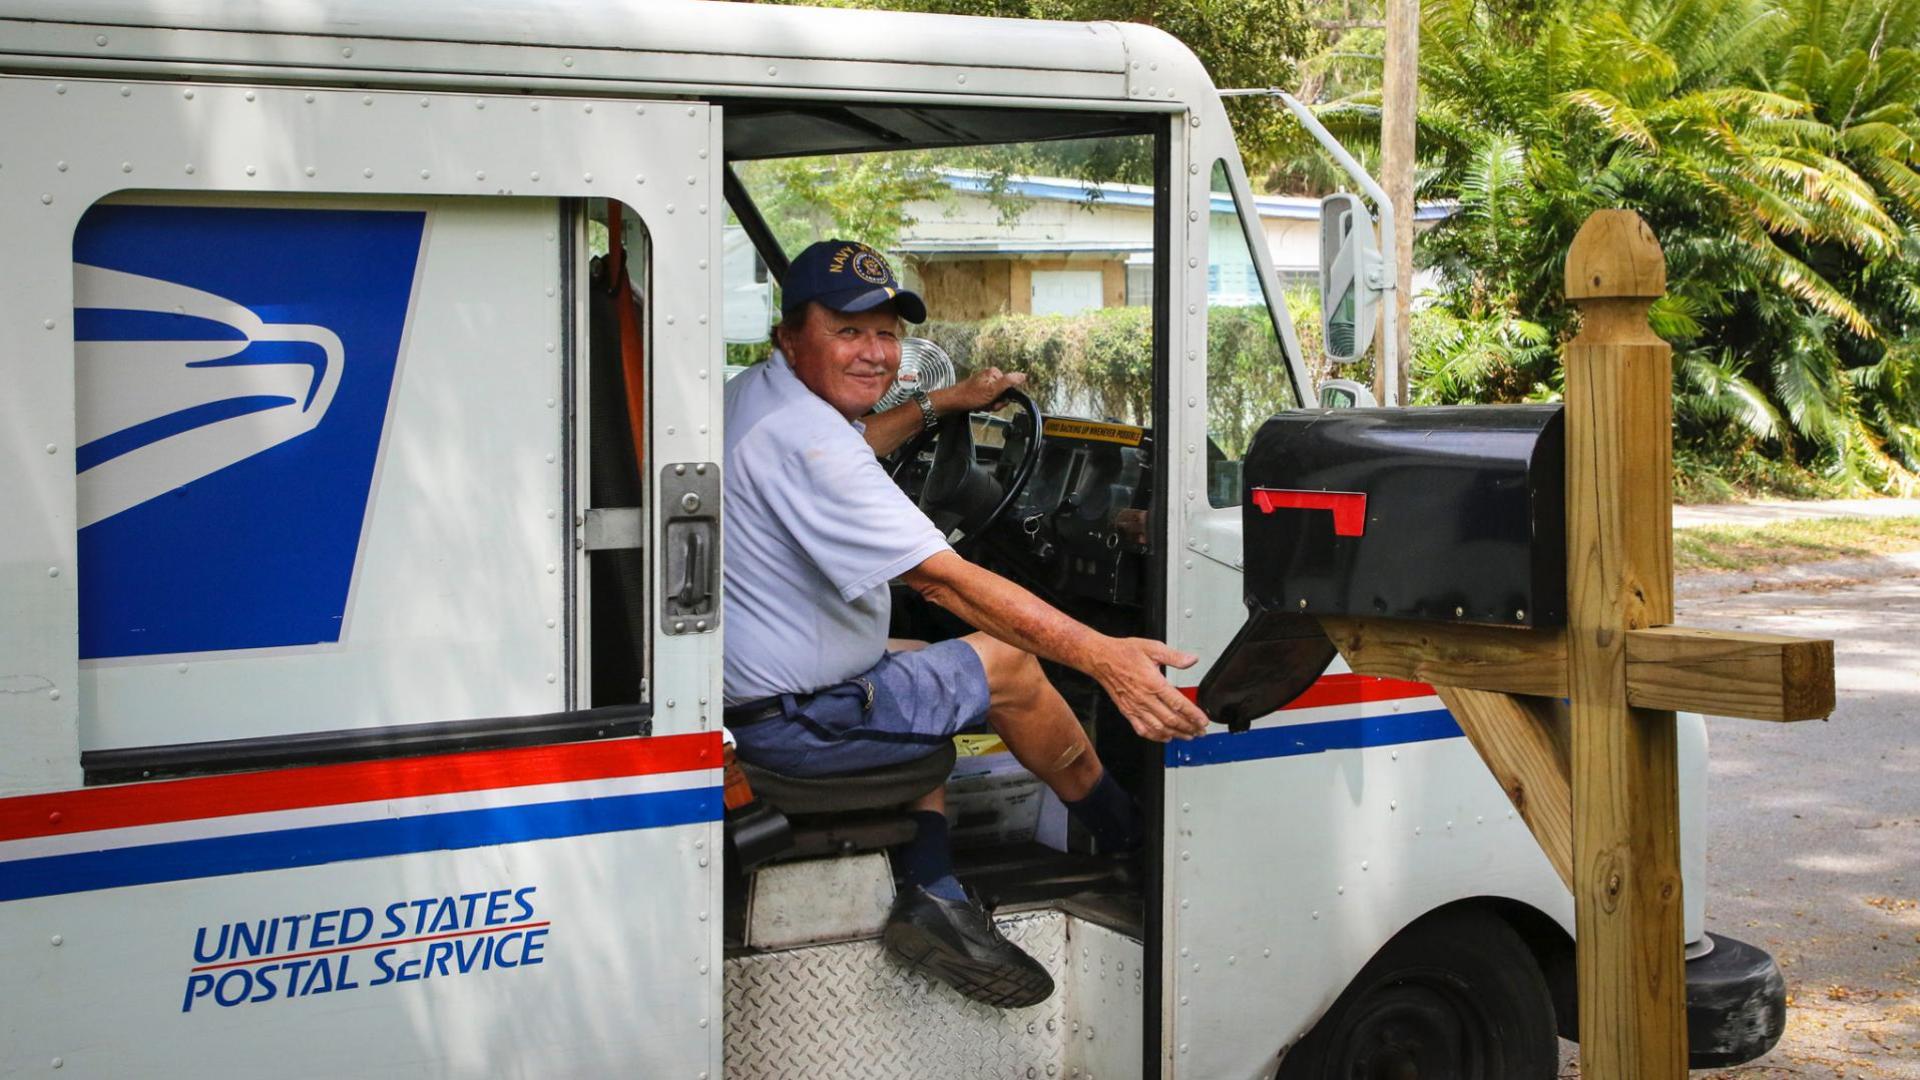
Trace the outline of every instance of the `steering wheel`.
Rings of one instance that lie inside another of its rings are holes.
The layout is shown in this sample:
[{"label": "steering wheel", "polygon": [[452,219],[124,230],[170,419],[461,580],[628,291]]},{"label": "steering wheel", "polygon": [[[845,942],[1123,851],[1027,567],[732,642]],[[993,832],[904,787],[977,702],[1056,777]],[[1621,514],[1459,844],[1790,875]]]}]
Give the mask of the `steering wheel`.
[{"label": "steering wheel", "polygon": [[[889,473],[906,489],[911,481],[911,471],[930,440],[934,443],[933,455],[916,499],[918,505],[956,547],[967,538],[983,534],[1003,517],[1024,489],[1039,461],[1043,446],[1044,417],[1033,399],[1024,391],[1014,387],[1004,392],[988,412],[1010,403],[1019,405],[1028,426],[1018,456],[1010,466],[1006,455],[991,469],[976,462],[971,413],[957,413],[946,415],[934,429],[922,431],[896,452]],[[1014,438],[1008,438],[1007,449],[1013,448]]]}]

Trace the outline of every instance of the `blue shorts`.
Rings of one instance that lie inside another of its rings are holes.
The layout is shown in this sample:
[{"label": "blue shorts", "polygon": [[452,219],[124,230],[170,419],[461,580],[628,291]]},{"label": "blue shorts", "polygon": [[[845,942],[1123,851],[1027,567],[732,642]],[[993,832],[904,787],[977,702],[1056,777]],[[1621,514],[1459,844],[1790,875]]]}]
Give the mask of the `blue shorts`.
[{"label": "blue shorts", "polygon": [[847,774],[923,758],[955,735],[983,723],[990,699],[985,672],[977,652],[963,640],[953,639],[911,651],[889,652],[872,668],[849,681],[822,689],[798,706],[793,695],[782,695],[782,715],[732,730],[739,758],[756,766],[794,777],[815,777]]}]

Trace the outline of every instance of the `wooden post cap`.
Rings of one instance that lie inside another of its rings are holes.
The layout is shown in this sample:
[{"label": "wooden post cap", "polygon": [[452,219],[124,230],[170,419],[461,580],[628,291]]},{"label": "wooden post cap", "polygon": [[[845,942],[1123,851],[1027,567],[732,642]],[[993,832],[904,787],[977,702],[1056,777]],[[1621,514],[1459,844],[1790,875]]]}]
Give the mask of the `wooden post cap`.
[{"label": "wooden post cap", "polygon": [[1594,299],[1655,299],[1666,292],[1666,267],[1663,252],[1652,231],[1636,212],[1624,209],[1598,210],[1583,223],[1570,247],[1566,264],[1566,297],[1571,301]]}]

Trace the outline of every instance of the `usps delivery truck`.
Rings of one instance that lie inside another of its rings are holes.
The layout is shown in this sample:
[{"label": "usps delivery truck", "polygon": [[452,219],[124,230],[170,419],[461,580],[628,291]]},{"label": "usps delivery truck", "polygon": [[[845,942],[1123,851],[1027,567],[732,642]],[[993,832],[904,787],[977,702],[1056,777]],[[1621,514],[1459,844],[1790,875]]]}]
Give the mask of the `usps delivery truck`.
[{"label": "usps delivery truck", "polygon": [[[898,461],[900,478],[970,554],[1103,631],[1162,638],[1203,658],[1175,681],[1198,689],[1284,572],[1297,581],[1418,606],[1447,588],[1488,593],[1520,540],[1442,476],[1458,446],[1432,431],[1315,451],[1374,500],[1359,537],[1314,507],[1243,507],[1252,474],[1314,456],[1262,451],[1261,421],[1322,412],[1269,254],[1276,229],[1324,233],[1336,359],[1371,338],[1373,212],[1352,196],[1301,224],[1250,191],[1219,94],[1190,50],[1152,28],[637,0],[0,0],[0,835],[0,1074],[117,1077],[525,1076],[742,1077],[1547,1077],[1573,1024],[1572,899],[1430,687],[1331,670],[1262,707],[1258,662],[1200,696],[1222,724],[1171,747],[1140,742],[1089,680],[1052,671],[1114,770],[1145,802],[1154,836],[1139,863],[1102,856],[989,738],[904,775],[815,787],[765,774],[731,830],[723,793],[725,235],[741,229],[774,279],[793,247],[781,161],[893,162],[946,179],[901,260],[936,310],[909,374],[938,386],[943,365],[999,362],[985,319],[1085,290],[1141,328],[1105,380],[957,425]],[[995,1011],[895,966],[878,946],[902,801],[948,783],[964,876],[1059,986],[1041,1006]],[[1780,980],[1766,955],[1703,931],[1704,726],[1682,719],[1686,912],[1695,1063],[1751,1059],[1779,1035]],[[1032,228],[986,243],[962,191],[966,176]],[[1526,457],[1550,418],[1474,461],[1532,492]],[[1322,581],[1346,542],[1399,569],[1394,582]],[[948,637],[965,628],[908,594],[894,605],[901,636]],[[1133,163],[1134,180],[1086,171],[1088,197],[1048,201],[1097,161]],[[1287,519],[1298,535],[1243,543],[1247,521]],[[968,478],[930,492],[930,467]]]}]

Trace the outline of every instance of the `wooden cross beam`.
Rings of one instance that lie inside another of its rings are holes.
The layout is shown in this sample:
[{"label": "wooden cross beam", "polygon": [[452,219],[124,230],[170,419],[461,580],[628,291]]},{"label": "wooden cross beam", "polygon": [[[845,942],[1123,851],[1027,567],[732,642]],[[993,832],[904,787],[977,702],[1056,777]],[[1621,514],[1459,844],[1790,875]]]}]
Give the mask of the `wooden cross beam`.
[{"label": "wooden cross beam", "polygon": [[1671,352],[1647,325],[1648,308],[1665,290],[1664,254],[1644,222],[1632,211],[1610,210],[1589,217],[1568,252],[1565,288],[1582,313],[1582,331],[1565,348],[1567,628],[1543,630],[1327,616],[1320,623],[1355,672],[1433,683],[1574,896],[1582,1071],[1591,1080],[1684,1078],[1687,1064],[1675,710],[1780,721],[1824,718],[1834,706],[1832,641],[1672,627],[1671,490]]}]

